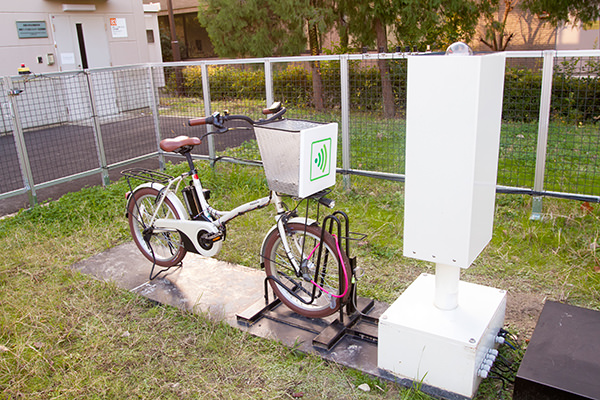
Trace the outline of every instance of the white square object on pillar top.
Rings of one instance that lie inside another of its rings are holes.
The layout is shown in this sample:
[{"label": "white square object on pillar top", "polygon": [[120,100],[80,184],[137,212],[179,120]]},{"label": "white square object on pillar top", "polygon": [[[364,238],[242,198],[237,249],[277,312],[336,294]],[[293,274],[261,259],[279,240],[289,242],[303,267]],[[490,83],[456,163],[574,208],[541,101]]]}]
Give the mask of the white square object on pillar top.
[{"label": "white square object on pillar top", "polygon": [[504,80],[505,56],[501,54],[480,56],[411,56],[408,62],[405,205],[404,216],[404,255],[408,257],[467,268],[491,240],[492,235]]}]

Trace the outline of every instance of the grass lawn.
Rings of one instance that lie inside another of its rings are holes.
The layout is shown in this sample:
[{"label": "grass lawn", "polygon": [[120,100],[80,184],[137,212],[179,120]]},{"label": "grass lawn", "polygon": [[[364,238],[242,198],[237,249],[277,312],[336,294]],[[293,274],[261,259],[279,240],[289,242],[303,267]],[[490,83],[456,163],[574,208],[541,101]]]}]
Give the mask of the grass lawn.
[{"label": "grass lawn", "polygon": [[[124,214],[124,181],[105,188],[95,187],[66,195],[55,201],[0,221],[0,242],[5,254],[0,264],[0,398],[144,398],[285,399],[300,395],[308,399],[427,399],[416,387],[406,389],[292,350],[272,341],[252,337],[227,325],[168,306],[158,305],[144,298],[69,270],[72,264],[130,239]],[[512,195],[498,195],[493,239],[472,267],[462,274],[463,280],[509,290],[509,301],[506,324],[523,346],[529,338],[544,298],[600,310],[599,209],[583,207],[579,202],[545,199],[543,221],[530,222],[531,198]],[[403,184],[353,176],[351,187],[345,192],[340,181],[332,196],[340,209],[349,213],[353,230],[369,235],[355,245],[354,252],[366,274],[359,282],[359,295],[392,303],[421,272],[433,272],[433,265],[402,257]],[[220,163],[212,171],[205,162],[198,162],[199,171],[216,207],[224,209],[265,194],[266,184],[261,168]],[[217,258],[255,267],[261,239],[272,223],[273,210],[265,209],[242,216],[229,225],[227,240]],[[489,379],[482,382],[477,399],[510,398],[510,384],[503,389],[501,381]],[[355,387],[367,382],[372,390],[366,394]],[[170,174],[181,170],[181,166],[168,166]]]}]

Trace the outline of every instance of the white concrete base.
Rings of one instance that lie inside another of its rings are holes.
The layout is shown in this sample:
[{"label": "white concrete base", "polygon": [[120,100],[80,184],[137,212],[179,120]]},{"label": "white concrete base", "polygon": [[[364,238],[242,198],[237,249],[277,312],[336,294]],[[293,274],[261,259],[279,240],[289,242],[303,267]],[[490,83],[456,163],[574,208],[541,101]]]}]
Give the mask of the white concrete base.
[{"label": "white concrete base", "polygon": [[449,311],[441,310],[434,305],[435,289],[435,275],[421,274],[407,289],[384,313],[379,319],[378,360],[378,367],[388,371],[399,377],[410,379],[417,384],[422,383],[470,398],[475,395],[481,379],[478,375],[478,371],[489,350],[495,348],[495,339],[499,330],[503,327],[506,305],[506,291],[459,281],[458,307]]}]

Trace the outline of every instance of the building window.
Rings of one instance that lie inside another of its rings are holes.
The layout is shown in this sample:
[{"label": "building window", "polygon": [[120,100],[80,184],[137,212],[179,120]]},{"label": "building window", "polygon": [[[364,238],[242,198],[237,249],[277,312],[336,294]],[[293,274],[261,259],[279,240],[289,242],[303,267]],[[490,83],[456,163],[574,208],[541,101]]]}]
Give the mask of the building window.
[{"label": "building window", "polygon": [[153,43],[155,42],[153,30],[152,29],[148,29],[147,31],[146,29],[147,38],[147,42],[149,43]]}]

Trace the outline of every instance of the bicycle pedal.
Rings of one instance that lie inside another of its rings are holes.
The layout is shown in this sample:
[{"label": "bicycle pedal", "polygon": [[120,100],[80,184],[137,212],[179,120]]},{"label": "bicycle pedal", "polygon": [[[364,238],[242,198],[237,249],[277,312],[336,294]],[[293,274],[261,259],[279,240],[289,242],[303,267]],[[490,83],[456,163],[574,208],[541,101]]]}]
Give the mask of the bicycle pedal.
[{"label": "bicycle pedal", "polygon": [[223,237],[223,233],[221,232],[216,232],[214,233],[206,233],[202,235],[202,239],[208,241],[212,242],[216,242],[222,239]]}]

